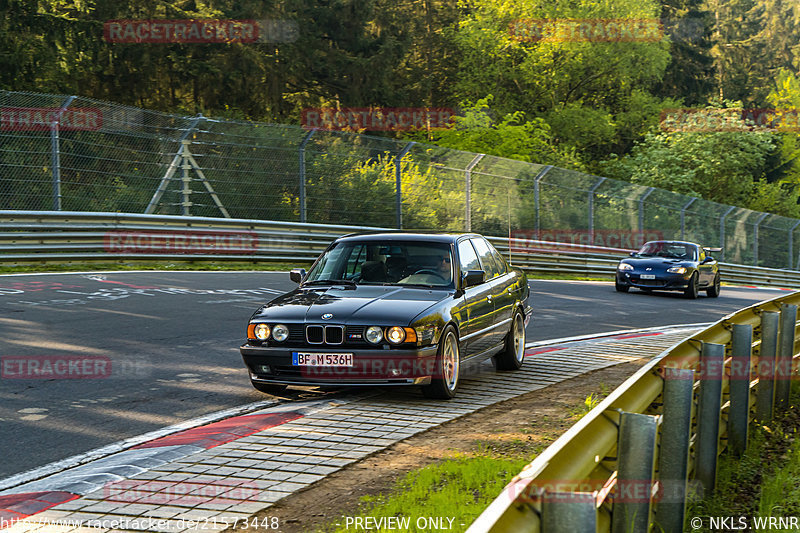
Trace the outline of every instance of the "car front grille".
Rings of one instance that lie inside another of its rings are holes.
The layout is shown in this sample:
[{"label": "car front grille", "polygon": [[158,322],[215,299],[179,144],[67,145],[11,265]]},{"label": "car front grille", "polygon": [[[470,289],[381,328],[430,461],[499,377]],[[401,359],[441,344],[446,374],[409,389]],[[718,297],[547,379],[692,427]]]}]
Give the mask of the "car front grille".
[{"label": "car front grille", "polygon": [[289,338],[283,342],[269,341],[270,346],[304,347],[313,346],[338,346],[342,345],[357,346],[363,346],[368,344],[363,337],[365,326],[359,326],[301,324],[287,324],[289,331]]}]

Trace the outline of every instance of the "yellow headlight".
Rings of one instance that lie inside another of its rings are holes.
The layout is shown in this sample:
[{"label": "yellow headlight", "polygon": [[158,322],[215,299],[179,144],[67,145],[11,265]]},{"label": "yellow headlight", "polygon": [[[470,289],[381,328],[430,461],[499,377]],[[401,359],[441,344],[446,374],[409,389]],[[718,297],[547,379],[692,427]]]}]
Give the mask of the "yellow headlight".
[{"label": "yellow headlight", "polygon": [[388,329],[386,335],[387,340],[393,344],[397,344],[401,343],[405,340],[406,336],[406,331],[401,327],[395,326]]},{"label": "yellow headlight", "polygon": [[266,324],[259,324],[254,328],[254,332],[257,339],[263,341],[267,340],[269,337],[271,332],[270,327]]}]

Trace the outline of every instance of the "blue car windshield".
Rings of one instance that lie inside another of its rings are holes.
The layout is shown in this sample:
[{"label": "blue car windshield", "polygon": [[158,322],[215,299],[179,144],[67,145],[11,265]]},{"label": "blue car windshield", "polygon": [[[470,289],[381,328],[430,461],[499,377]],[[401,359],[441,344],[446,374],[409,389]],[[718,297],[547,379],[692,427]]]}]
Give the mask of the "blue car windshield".
[{"label": "blue car windshield", "polygon": [[450,246],[446,243],[389,240],[385,241],[367,240],[354,240],[337,243],[331,248],[327,250],[307,275],[304,284],[318,284],[342,282],[346,283],[388,285],[400,285],[453,288],[454,266]]},{"label": "blue car windshield", "polygon": [[642,257],[661,257],[673,259],[690,260],[696,260],[694,247],[688,244],[676,242],[666,242],[653,241],[644,244],[637,254]]}]

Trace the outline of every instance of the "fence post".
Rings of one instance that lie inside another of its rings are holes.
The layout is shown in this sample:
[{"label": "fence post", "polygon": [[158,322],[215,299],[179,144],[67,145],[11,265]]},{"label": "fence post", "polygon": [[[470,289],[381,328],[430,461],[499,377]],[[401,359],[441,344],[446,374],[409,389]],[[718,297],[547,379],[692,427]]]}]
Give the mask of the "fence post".
[{"label": "fence post", "polygon": [[472,229],[471,224],[471,174],[473,169],[486,154],[478,154],[467,166],[465,170],[465,231],[469,233]]},{"label": "fence post", "polygon": [[402,159],[415,143],[416,142],[409,142],[398,154],[395,158],[396,195],[396,221],[397,229],[402,229],[402,192],[401,169],[401,165]]},{"label": "fence post", "polygon": [[200,120],[205,118],[202,114],[198,114],[192,121],[187,129],[186,129],[178,140],[179,147],[174,157],[165,174],[162,178],[154,194],[145,210],[145,214],[152,214],[162,197],[172,177],[178,168],[180,162],[187,163],[184,157],[185,142],[189,136],[196,128]]},{"label": "fence post", "polygon": [[622,412],[620,416],[619,432],[617,453],[618,471],[612,514],[612,533],[647,533],[650,516],[650,507],[652,495],[654,462],[657,428],[657,417],[635,413]]},{"label": "fence post", "polygon": [[758,382],[756,402],[756,418],[761,423],[767,423],[771,421],[773,413],[775,393],[774,388],[779,322],[779,312],[766,312],[761,313],[761,342],[758,360]]},{"label": "fence post", "polygon": [[305,155],[305,147],[315,132],[314,128],[308,132],[299,145],[299,199],[300,223],[306,223],[307,216],[306,207],[306,178]]},{"label": "fence post", "polygon": [[574,533],[580,531],[595,532],[597,520],[596,497],[595,493],[577,492],[544,492],[542,500],[541,511],[542,533]]},{"label": "fence post", "polygon": [[685,204],[682,208],[680,213],[681,235],[681,240],[685,240],[685,212],[697,199],[696,197],[692,197],[689,202]]},{"label": "fence post", "polygon": [[640,199],[639,202],[639,207],[638,230],[643,233],[644,229],[644,203],[646,199],[656,188],[650,186]]},{"label": "fence post", "polygon": [[761,223],[768,215],[768,213],[763,213],[758,219],[754,227],[754,235],[753,252],[754,256],[753,263],[754,266],[758,266],[758,262],[759,248],[758,244],[759,236],[759,227]]},{"label": "fence post", "polygon": [[594,243],[594,200],[595,192],[603,182],[604,182],[608,179],[604,177],[601,177],[590,190],[588,196],[588,218],[590,241],[589,245]]},{"label": "fence post", "polygon": [[732,329],[731,346],[732,359],[731,363],[729,389],[730,403],[728,418],[728,442],[733,455],[739,457],[746,451],[748,440],[750,404],[750,384],[753,328],[748,324],[734,324]]},{"label": "fence post", "polygon": [[725,260],[725,220],[730,213],[736,209],[736,206],[732,206],[720,217],[720,246],[722,249],[720,253],[721,255],[721,260]]},{"label": "fence post", "polygon": [[800,224],[800,220],[798,220],[792,227],[788,232],[788,267],[790,270],[793,269],[793,234],[795,230]]},{"label": "fence post", "polygon": [[779,342],[777,355],[776,378],[775,386],[776,410],[783,411],[788,407],[791,386],[792,368],[792,361],[794,353],[795,333],[795,328],[797,317],[797,305],[781,305],[780,317]]},{"label": "fence post", "polygon": [[697,422],[697,436],[695,458],[695,477],[702,485],[704,499],[713,493],[716,481],[722,386],[724,371],[724,362],[725,346],[721,344],[703,343],[700,358],[700,382]]},{"label": "fence post", "polygon": [[68,96],[55,116],[50,124],[51,148],[51,160],[53,183],[53,210],[58,211],[62,210],[61,178],[60,175],[60,150],[59,127],[61,117],[66,110],[76,98],[76,96]]},{"label": "fence post", "polygon": [[685,512],[686,494],[693,400],[694,371],[687,369],[671,369],[666,367],[664,377],[663,408],[658,466],[661,497],[656,505],[655,517],[658,525],[664,533],[682,533]]},{"label": "fence post", "polygon": [[551,164],[541,168],[534,180],[535,227],[536,239],[540,240],[540,181],[553,167]]}]

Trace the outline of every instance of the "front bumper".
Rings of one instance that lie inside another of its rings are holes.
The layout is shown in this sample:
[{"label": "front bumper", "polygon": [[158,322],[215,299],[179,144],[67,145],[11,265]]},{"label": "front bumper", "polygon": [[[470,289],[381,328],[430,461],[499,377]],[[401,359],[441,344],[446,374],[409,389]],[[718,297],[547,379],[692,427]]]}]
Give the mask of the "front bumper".
[{"label": "front bumper", "polygon": [[[255,382],[296,385],[333,385],[364,386],[387,385],[420,385],[427,384],[441,373],[437,365],[437,356],[438,344],[412,349],[353,348],[342,345],[339,349],[308,347],[271,347],[246,344],[239,347],[242,358],[250,373],[251,380]],[[304,366],[293,366],[292,361],[292,351],[320,353],[353,353],[353,367]]]},{"label": "front bumper", "polygon": [[651,280],[645,280],[641,279],[641,272],[631,271],[617,271],[616,278],[618,284],[642,289],[653,290],[682,290],[687,288],[691,274],[682,274],[660,273],[655,274],[656,278]]}]

